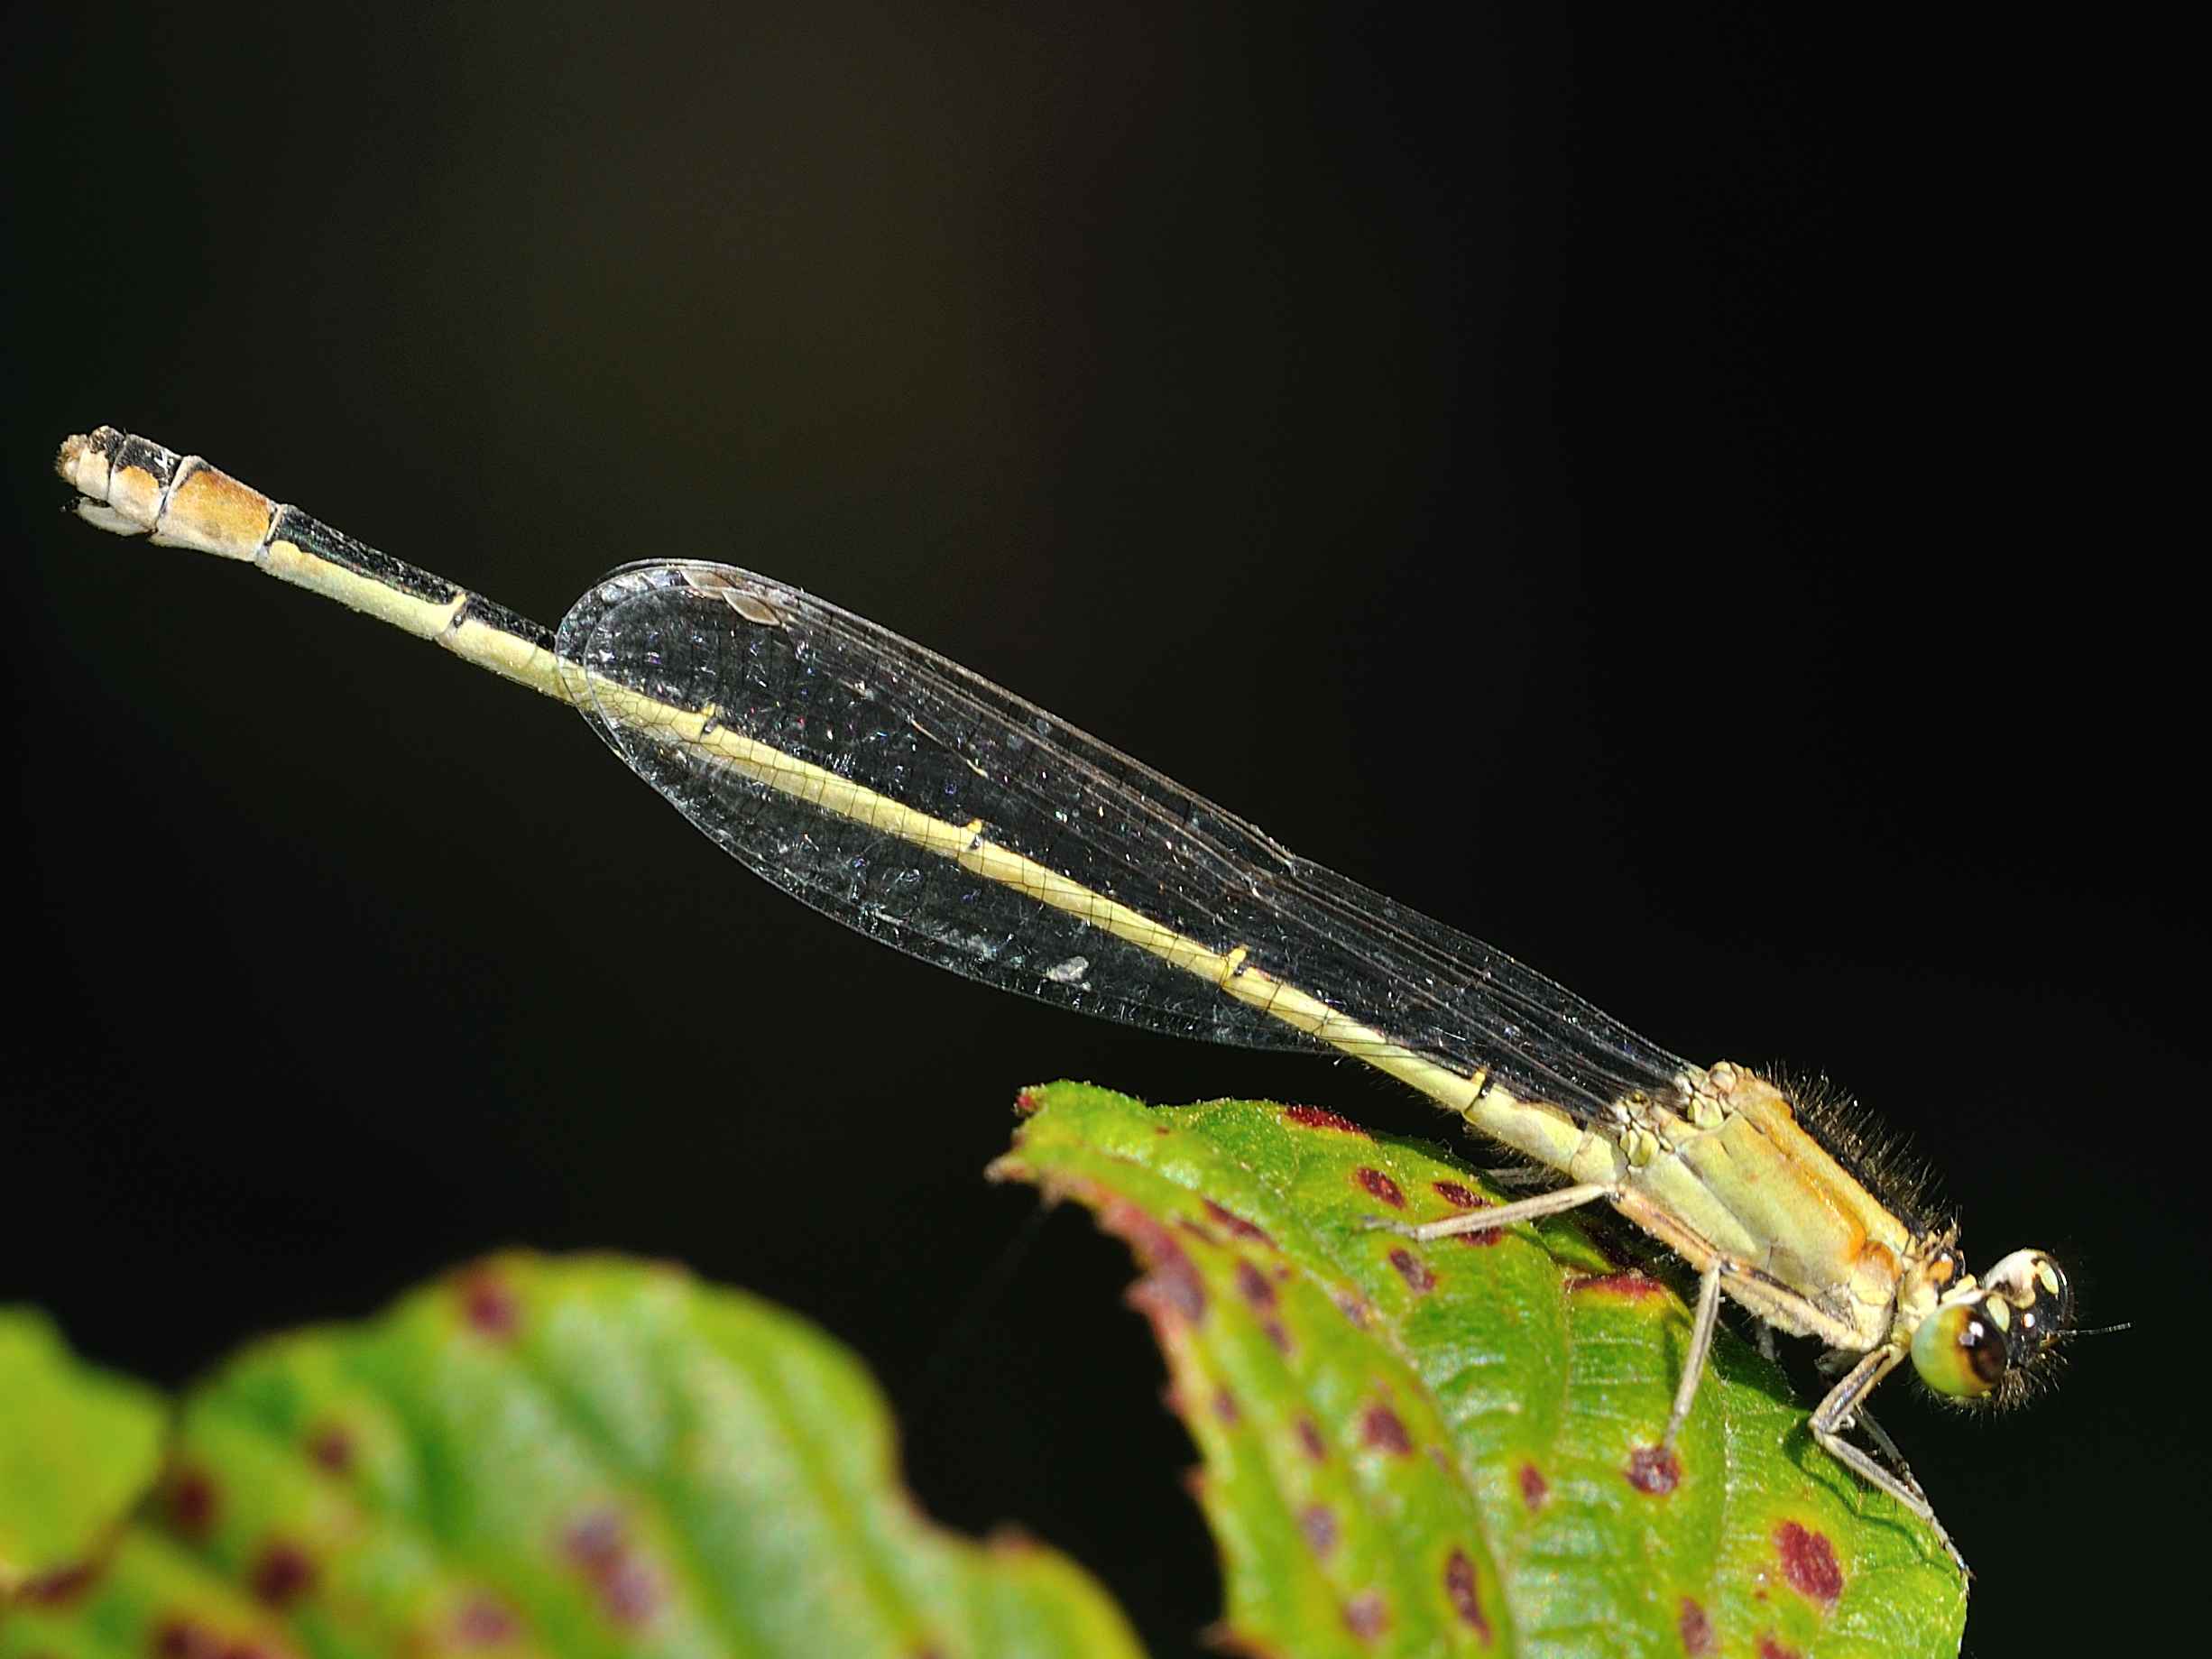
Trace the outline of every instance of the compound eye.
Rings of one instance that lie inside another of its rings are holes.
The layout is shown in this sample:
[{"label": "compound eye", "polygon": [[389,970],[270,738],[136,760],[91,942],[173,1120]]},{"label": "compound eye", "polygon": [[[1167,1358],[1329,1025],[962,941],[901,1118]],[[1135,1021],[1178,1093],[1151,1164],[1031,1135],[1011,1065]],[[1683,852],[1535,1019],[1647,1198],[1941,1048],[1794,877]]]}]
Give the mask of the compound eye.
[{"label": "compound eye", "polygon": [[1995,1392],[2004,1379],[2011,1359],[2003,1324],[2005,1304],[1998,1303],[1994,1318],[1987,1292],[1977,1290],[1942,1303],[1920,1323],[1912,1337],[1912,1354],[1915,1369],[1931,1388],[1948,1397],[1964,1400],[1983,1399]]},{"label": "compound eye", "polygon": [[2003,1258],[1993,1267],[1984,1281],[1986,1291],[2010,1303],[2013,1313],[2008,1337],[2019,1359],[2023,1361],[2043,1351],[2067,1331],[2072,1316],[2069,1286],[2056,1261],[2040,1250],[2020,1250]]}]

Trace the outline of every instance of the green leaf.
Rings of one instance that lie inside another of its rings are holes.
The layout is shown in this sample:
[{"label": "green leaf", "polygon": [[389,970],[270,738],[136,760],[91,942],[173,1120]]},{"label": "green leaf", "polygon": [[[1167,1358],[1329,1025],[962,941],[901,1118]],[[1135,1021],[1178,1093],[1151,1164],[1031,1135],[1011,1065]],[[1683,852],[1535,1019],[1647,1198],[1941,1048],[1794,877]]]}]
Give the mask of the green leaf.
[{"label": "green leaf", "polygon": [[15,1593],[44,1594],[66,1591],[70,1569],[95,1551],[151,1483],[157,1470],[167,1413],[158,1396],[134,1384],[108,1376],[75,1361],[49,1319],[31,1309],[0,1306],[0,1602]]},{"label": "green leaf", "polygon": [[1133,1249],[1147,1273],[1137,1294],[1167,1359],[1175,1402],[1204,1458],[1198,1489],[1224,1559],[1230,1638],[1257,1651],[1325,1655],[1788,1654],[1877,1658],[1957,1653],[1966,1610],[1962,1580],[1926,1526],[1858,1482],[1813,1445],[1783,1377],[1725,1331],[1672,1462],[1656,1452],[1691,1322],[1672,1286],[1608,1257],[1572,1219],[1416,1246],[1368,1219],[1434,1220],[1497,1195],[1464,1166],[1415,1144],[1378,1141],[1328,1112],[1239,1101],[1158,1110],[1087,1085],[1055,1084],[1024,1097],[1032,1114],[995,1172],[1079,1201]]},{"label": "green leaf", "polygon": [[94,1577],[68,1594],[17,1606],[0,1626],[0,1655],[210,1659],[371,1655],[1119,1655],[1138,1651],[1120,1613],[1075,1566],[1016,1538],[978,1545],[922,1520],[899,1485],[885,1405],[857,1361],[806,1322],[748,1296],[702,1286],[679,1270],[608,1257],[556,1260],[518,1253],[484,1261],[413,1294],[374,1321],[290,1335],[253,1346],[188,1400],[165,1481]]}]

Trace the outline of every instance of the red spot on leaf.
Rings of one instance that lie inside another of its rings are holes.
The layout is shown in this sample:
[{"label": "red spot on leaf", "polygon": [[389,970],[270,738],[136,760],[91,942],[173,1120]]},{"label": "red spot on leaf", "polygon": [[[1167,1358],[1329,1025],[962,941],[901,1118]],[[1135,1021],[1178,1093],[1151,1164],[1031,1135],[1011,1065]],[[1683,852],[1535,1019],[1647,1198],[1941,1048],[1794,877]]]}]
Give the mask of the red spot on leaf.
[{"label": "red spot on leaf", "polygon": [[310,1460],[326,1471],[335,1474],[344,1474],[352,1468],[355,1458],[355,1448],[351,1435],[341,1426],[331,1425],[318,1431],[309,1440],[306,1450]]},{"label": "red spot on leaf", "polygon": [[1488,1206],[1488,1202],[1461,1184],[1446,1180],[1438,1180],[1432,1183],[1433,1189],[1453,1207],[1462,1211]]},{"label": "red spot on leaf", "polygon": [[1679,1459],[1670,1449],[1654,1446],[1637,1448],[1632,1454],[1625,1475],[1628,1483],[1637,1490],[1652,1496],[1663,1496],[1672,1492],[1679,1484],[1682,1473]]},{"label": "red spot on leaf", "polygon": [[595,1579],[603,1607],[613,1623],[633,1627],[646,1623],[658,1609],[663,1599],[658,1577],[644,1561],[633,1555],[625,1557],[613,1570]]},{"label": "red spot on leaf", "polygon": [[1387,1606],[1379,1591],[1369,1590],[1355,1597],[1345,1606],[1346,1625],[1355,1636],[1362,1639],[1372,1639],[1382,1635],[1388,1627]]},{"label": "red spot on leaf", "polygon": [[1261,1322],[1262,1332],[1277,1350],[1284,1355],[1290,1354],[1293,1347],[1292,1341],[1286,1328],[1278,1319],[1267,1318]]},{"label": "red spot on leaf", "polygon": [[1323,1505],[1308,1505],[1299,1512],[1298,1524],[1308,1546],[1317,1557],[1326,1558],[1338,1542],[1338,1530],[1332,1511]]},{"label": "red spot on leaf", "polygon": [[1411,1289],[1417,1293],[1426,1293],[1434,1286],[1434,1275],[1423,1260],[1406,1249],[1400,1248],[1392,1250],[1388,1258],[1392,1267],[1396,1270]]},{"label": "red spot on leaf", "polygon": [[1240,1262],[1236,1276],[1237,1288],[1245,1300],[1257,1309],[1266,1310],[1275,1305],[1277,1295],[1274,1286],[1260,1270],[1249,1262]]},{"label": "red spot on leaf", "polygon": [[272,1608],[281,1610],[293,1606],[313,1588],[317,1574],[316,1563],[301,1547],[281,1539],[265,1546],[250,1571],[248,1582],[254,1598]]},{"label": "red spot on leaf", "polygon": [[603,1610],[616,1624],[634,1626],[647,1622],[662,1603],[661,1586],[653,1570],[633,1549],[619,1516],[610,1508],[588,1511],[567,1528],[561,1540],[563,1553],[582,1570],[596,1593]]},{"label": "red spot on leaf", "polygon": [[1394,1208],[1404,1209],[1406,1203],[1405,1195],[1396,1182],[1385,1173],[1369,1166],[1361,1166],[1354,1171],[1353,1179],[1375,1199]]},{"label": "red spot on leaf", "polygon": [[616,1560],[628,1546],[620,1516],[612,1508],[597,1508],[585,1513],[570,1525],[561,1538],[562,1551],[572,1562],[594,1571]]},{"label": "red spot on leaf", "polygon": [[459,1609],[453,1621],[454,1644],[462,1647],[495,1646],[515,1640],[521,1635],[521,1621],[507,1607],[486,1594],[472,1596]]},{"label": "red spot on leaf", "polygon": [[223,1659],[226,1645],[211,1631],[184,1619],[171,1618],[160,1622],[154,1632],[151,1649],[157,1659]]},{"label": "red spot on leaf", "polygon": [[457,1287],[462,1316],[468,1326],[482,1335],[502,1341],[513,1337],[520,1322],[520,1307],[512,1289],[498,1275],[485,1268],[464,1274]]},{"label": "red spot on leaf", "polygon": [[1233,1424],[1240,1421],[1240,1413],[1234,1396],[1225,1387],[1217,1391],[1213,1397],[1212,1406],[1216,1416],[1226,1424]]},{"label": "red spot on leaf", "polygon": [[1411,1439],[1402,1420],[1388,1405],[1378,1403],[1368,1407],[1362,1415],[1360,1422],[1361,1438],[1368,1446],[1396,1455],[1404,1455],[1412,1450]]},{"label": "red spot on leaf", "polygon": [[179,1470],[169,1485],[166,1507],[172,1529],[189,1541],[204,1540],[214,1528],[221,1509],[219,1489],[212,1476],[203,1469],[189,1467]]},{"label": "red spot on leaf", "polygon": [[1771,1635],[1763,1635],[1759,1640],[1757,1651],[1758,1659],[1803,1659],[1799,1651],[1783,1644]]},{"label": "red spot on leaf", "polygon": [[1682,1597],[1678,1616],[1678,1632],[1684,1654],[1694,1659],[1715,1653],[1715,1636],[1710,1618],[1700,1604],[1689,1597]]},{"label": "red spot on leaf", "polygon": [[1333,1112],[1314,1106],[1291,1106],[1285,1109],[1282,1115],[1286,1121],[1307,1127],[1323,1129],[1365,1138],[1369,1138],[1364,1130],[1355,1124]]},{"label": "red spot on leaf", "polygon": [[1453,1235],[1463,1246],[1476,1248],[1491,1248],[1502,1242],[1508,1236],[1504,1230],[1493,1227]]},{"label": "red spot on leaf", "polygon": [[1264,1229],[1209,1199],[1203,1201],[1205,1212],[1233,1236],[1262,1244],[1270,1249],[1276,1248],[1274,1240]]},{"label": "red spot on leaf", "polygon": [[1129,1202],[1116,1199],[1099,1214],[1100,1226],[1128,1241],[1147,1269],[1147,1277],[1130,1292],[1131,1303],[1157,1322],[1172,1315],[1194,1324],[1205,1312],[1205,1295],[1200,1272],[1170,1230],[1151,1215]]},{"label": "red spot on leaf", "polygon": [[1843,1573],[1830,1538],[1824,1534],[1810,1530],[1793,1521],[1783,1523],[1774,1539],[1787,1582],[1802,1596],[1830,1608],[1839,1599],[1844,1588]]},{"label": "red spot on leaf", "polygon": [[1301,1444],[1307,1456],[1316,1461],[1325,1461],[1327,1454],[1326,1444],[1315,1424],[1310,1419],[1301,1418],[1296,1426]]},{"label": "red spot on leaf", "polygon": [[80,1598],[98,1579],[100,1568],[95,1562],[80,1562],[51,1571],[30,1579],[23,1584],[17,1594],[28,1605],[52,1608],[63,1607]]},{"label": "red spot on leaf", "polygon": [[1479,1604],[1477,1573],[1473,1561],[1463,1552],[1455,1548],[1446,1562],[1444,1585],[1448,1599],[1461,1622],[1472,1629],[1486,1646],[1490,1642],[1492,1633]]},{"label": "red spot on leaf", "polygon": [[1026,1089],[1018,1092],[1015,1102],[1015,1109],[1018,1114],[1024,1117],[1034,1115],[1042,1106],[1033,1091]]},{"label": "red spot on leaf", "polygon": [[1366,1304],[1356,1296],[1348,1294],[1336,1298],[1336,1305],[1348,1321],[1357,1329],[1364,1331],[1369,1326]]},{"label": "red spot on leaf", "polygon": [[1518,1488],[1525,1507],[1533,1514],[1541,1509],[1548,1498],[1548,1482],[1534,1463],[1524,1463],[1518,1472]]}]

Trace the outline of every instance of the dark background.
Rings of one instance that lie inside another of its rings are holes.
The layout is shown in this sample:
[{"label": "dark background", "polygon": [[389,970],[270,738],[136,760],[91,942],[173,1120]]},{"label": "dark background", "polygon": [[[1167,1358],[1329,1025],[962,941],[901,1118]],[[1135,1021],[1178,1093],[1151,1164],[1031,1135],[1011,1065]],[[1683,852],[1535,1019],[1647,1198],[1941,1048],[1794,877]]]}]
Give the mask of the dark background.
[{"label": "dark background", "polygon": [[1425,1107],[1355,1070],[1151,1039],[987,991],[867,944],[758,885],[613,765],[582,724],[420,646],[241,571],[75,526],[47,464],[60,437],[106,420],[202,453],[275,495],[550,622],[602,567],[654,553],[728,558],[789,578],[971,663],[1255,818],[1291,844],[1527,957],[1682,1054],[1825,1067],[1945,1172],[1977,1262],[2032,1241],[2078,1267],[2091,1319],[2136,1326],[2079,1349],[2062,1391],[2002,1423],[1893,1400],[1885,1416],[1982,1579],[1968,1648],[2031,1653],[2148,1618],[2203,1488],[2199,1018],[2203,970],[2197,556],[2165,524],[2182,451],[2161,409],[2180,316],[2157,41],[1927,22],[1908,38],[1681,6],[1566,27],[1540,8],[1468,11],[1447,36],[1359,8],[1115,11],[821,5],[272,12],[42,7],[11,23],[5,442],[14,810],[0,1295],[49,1304],[90,1355],[173,1384],[261,1329],[366,1311],[456,1258],[512,1241],[664,1254],[803,1310],[861,1351],[893,1396],[925,1504],[967,1528],[1015,1520],[1099,1571],[1164,1654],[1189,1648],[1219,1590],[1121,1253],[1067,1211],[948,1345],[1034,1201],[981,1181],[1024,1083],[1083,1075],[1162,1101],[1247,1092],[1320,1101],[1381,1129],[1443,1132]]}]

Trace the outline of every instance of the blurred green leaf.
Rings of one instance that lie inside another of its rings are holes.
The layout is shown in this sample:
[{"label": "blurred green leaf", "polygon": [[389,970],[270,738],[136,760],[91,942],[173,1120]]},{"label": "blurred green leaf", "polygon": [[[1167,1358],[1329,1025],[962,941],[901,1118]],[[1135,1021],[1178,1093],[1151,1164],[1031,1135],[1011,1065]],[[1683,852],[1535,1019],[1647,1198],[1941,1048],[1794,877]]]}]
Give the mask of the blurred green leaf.
[{"label": "blurred green leaf", "polygon": [[1612,1259],[1573,1219],[1421,1245],[1363,1224],[1373,1215],[1423,1221],[1496,1196],[1465,1168],[1416,1145],[1379,1141],[1327,1112],[1240,1101],[1158,1110],[1087,1085],[1055,1084],[1024,1097],[1032,1114],[996,1173],[1081,1202],[1133,1249],[1147,1273],[1137,1294],[1167,1359],[1176,1406],[1204,1456],[1198,1489],[1223,1555],[1230,1642],[1300,1655],[1786,1654],[1878,1659],[1957,1653],[1966,1609],[1962,1581],[1929,1530],[1819,1452],[1782,1375],[1725,1332],[1673,1461],[1656,1452],[1690,1326],[1681,1297],[1645,1268]]},{"label": "blurred green leaf", "polygon": [[98,1548],[156,1475],[167,1414],[158,1394],[77,1362],[47,1317],[31,1309],[0,1306],[0,1601],[17,1592],[41,1594],[64,1590],[69,1569]]},{"label": "blurred green leaf", "polygon": [[[309,1331],[254,1345],[188,1399],[164,1482],[96,1571],[14,1606],[0,1623],[0,1656],[280,1659],[286,1655],[1120,1655],[1138,1651],[1120,1615],[1081,1571],[1050,1551],[1010,1537],[979,1545],[927,1524],[899,1485],[882,1398],[854,1359],[806,1323],[751,1297],[703,1286],[679,1270],[609,1257],[554,1260],[518,1253],[480,1262],[419,1291],[370,1323]],[[14,1415],[17,1396],[0,1392],[0,1414]]]}]

